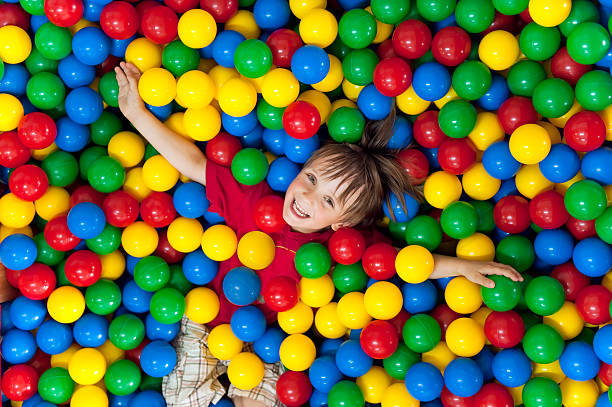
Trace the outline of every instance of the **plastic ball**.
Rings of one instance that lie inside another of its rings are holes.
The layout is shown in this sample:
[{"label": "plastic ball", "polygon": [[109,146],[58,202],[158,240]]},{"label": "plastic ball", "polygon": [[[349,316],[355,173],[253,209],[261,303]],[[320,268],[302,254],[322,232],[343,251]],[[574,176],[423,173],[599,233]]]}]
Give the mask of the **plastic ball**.
[{"label": "plastic ball", "polygon": [[550,151],[551,146],[550,137],[547,131],[539,125],[533,124],[526,124],[516,129],[512,134],[510,138],[509,145],[510,151],[513,157],[518,161],[524,164],[535,164],[540,162],[547,156]]},{"label": "plastic ball", "polygon": [[122,246],[127,253],[135,257],[144,257],[153,253],[159,242],[159,238],[154,228],[141,221],[131,224],[123,230],[121,240]]},{"label": "plastic ball", "polygon": [[421,353],[431,351],[439,343],[441,336],[441,330],[436,320],[431,316],[424,314],[418,314],[409,318],[404,325],[402,332],[404,342],[408,348],[414,352]]},{"label": "plastic ball", "polygon": [[584,321],[587,323],[595,325],[604,324],[610,320],[609,306],[607,306],[612,298],[609,291],[605,287],[597,285],[590,285],[579,291],[575,302],[578,312]]},{"label": "plastic ball", "polygon": [[505,349],[507,348],[511,348],[519,344],[523,337],[525,332],[524,322],[516,312],[512,311],[506,311],[502,312],[496,311],[492,311],[486,319],[484,326],[485,334],[487,338],[494,346]]},{"label": "plastic ball", "polygon": [[433,400],[440,396],[443,386],[443,378],[441,373],[434,365],[423,362],[418,362],[411,366],[406,375],[405,382],[406,387],[411,396],[420,401],[424,402]]},{"label": "plastic ball", "polygon": [[246,342],[253,342],[262,337],[265,332],[266,328],[265,316],[261,310],[254,306],[244,306],[246,307],[241,307],[235,310],[231,318],[231,323],[232,331],[237,338]]},{"label": "plastic ball", "polygon": [[519,44],[515,37],[509,32],[501,30],[497,30],[489,33],[481,40],[478,51],[481,59],[488,67],[494,70],[503,70],[508,68],[515,63],[519,55]]},{"label": "plastic ball", "polygon": [[213,16],[206,10],[193,9],[185,12],[180,18],[178,22],[178,35],[182,42],[189,47],[198,49],[210,45],[213,41],[217,33],[217,27]]},{"label": "plastic ball", "polygon": [[33,165],[23,165],[14,170],[9,179],[9,188],[16,197],[26,201],[35,201],[41,198],[47,191],[49,184],[48,177],[41,168]]},{"label": "plastic ball", "polygon": [[298,287],[295,281],[289,277],[285,276],[277,276],[270,279],[270,280],[263,288],[262,295],[267,306],[277,312],[286,311],[294,307],[298,301]]},{"label": "plastic ball", "polygon": [[537,405],[542,403],[561,404],[561,391],[557,383],[555,383],[552,379],[545,377],[534,377],[526,383],[522,393],[523,401],[528,405]]},{"label": "plastic ball", "polygon": [[46,114],[39,112],[33,112],[26,115],[20,120],[17,133],[19,138],[26,147],[33,149],[42,149],[51,145],[55,139],[57,134],[57,128],[55,122]]},{"label": "plastic ball", "polygon": [[575,114],[568,120],[564,128],[564,138],[569,146],[575,150],[581,152],[585,152],[592,151],[600,147],[603,143],[606,137],[606,129],[603,119],[593,112],[587,111],[583,111]]},{"label": "plastic ball", "polygon": [[91,348],[83,348],[85,349],[78,350],[72,357],[69,363],[68,369],[70,376],[76,383],[84,385],[96,384],[104,375],[106,371],[106,361],[102,353],[95,349]]},{"label": "plastic ball", "polygon": [[142,350],[140,357],[140,364],[144,372],[150,376],[155,377],[162,377],[168,375],[174,368],[177,361],[177,357],[175,349],[167,342],[159,340],[156,340],[146,345]]},{"label": "plastic ball", "polygon": [[316,351],[314,344],[311,339],[304,335],[300,334],[292,334],[283,340],[279,349],[280,359],[284,366],[293,371],[303,371],[309,368],[315,359]]},{"label": "plastic ball", "polygon": [[360,336],[360,342],[367,355],[375,359],[384,359],[392,355],[397,348],[398,344],[395,329],[391,323],[384,321],[373,321],[364,327]]},{"label": "plastic ball", "polygon": [[480,294],[480,289],[478,285],[470,281],[466,277],[460,276],[452,279],[448,284],[444,292],[445,299],[450,308],[456,312],[464,314],[468,314],[474,312],[479,309],[482,303],[482,298]]},{"label": "plastic ball", "polygon": [[381,282],[377,282],[370,286],[364,295],[364,303],[367,313],[371,316],[376,319],[388,320],[396,316],[402,308],[402,298],[400,290],[393,283],[383,281]]},{"label": "plastic ball", "polygon": [[247,305],[255,301],[261,290],[261,283],[256,273],[252,270],[246,267],[236,267],[229,271],[225,276],[223,280],[223,291],[227,299],[234,304],[242,306]]},{"label": "plastic ball", "polygon": [[483,375],[481,369],[475,361],[467,358],[459,358],[450,362],[446,367],[444,371],[444,382],[449,391],[460,397],[471,397],[479,391],[483,384]]},{"label": "plastic ball", "polygon": [[38,385],[38,389],[39,393],[43,399],[54,403],[63,403],[69,400],[74,390],[74,383],[70,377],[68,372],[66,369],[59,367],[54,367],[47,370],[41,374]]},{"label": "plastic ball", "polygon": [[560,385],[562,396],[562,404],[569,407],[576,407],[584,403],[591,405],[595,405],[599,394],[599,390],[597,385],[594,380],[580,381],[576,381],[566,377]]},{"label": "plastic ball", "polygon": [[312,388],[308,378],[303,372],[297,372],[287,371],[279,377],[276,387],[276,393],[279,399],[279,401],[288,406],[299,406],[307,403],[310,398],[312,392]]},{"label": "plastic ball", "polygon": [[550,363],[556,360],[560,357],[563,350],[564,344],[563,340],[559,333],[553,328],[547,325],[541,324],[537,324],[528,329],[523,340],[523,349],[529,358],[531,360],[537,363]]},{"label": "plastic ball", "polygon": [[451,203],[458,200],[462,191],[461,183],[457,177],[444,171],[438,171],[429,175],[424,184],[424,192],[425,198],[429,204],[439,209],[443,209]]},{"label": "plastic ball", "polygon": [[607,54],[610,42],[610,36],[606,29],[597,22],[586,21],[576,26],[569,35],[567,41],[567,50],[572,59],[581,64],[591,64],[599,62]]},{"label": "plastic ball", "polygon": [[3,357],[7,363],[13,364],[26,363],[31,360],[36,352],[36,342],[34,336],[29,332],[16,329],[11,329],[6,332],[3,338],[2,349]]},{"label": "plastic ball", "polygon": [[[97,347],[103,345],[107,339],[108,327],[108,322],[104,317],[93,314],[86,314],[76,322],[73,328],[73,334],[76,342],[80,345],[86,347]],[[66,349],[69,347],[70,343],[66,343]]]},{"label": "plastic ball", "polygon": [[15,234],[5,237],[0,244],[0,260],[4,266],[12,270],[24,270],[33,265],[36,259],[38,251],[35,242],[29,236],[22,234]]},{"label": "plastic ball", "polygon": [[571,216],[580,220],[591,220],[597,218],[604,212],[607,201],[602,187],[597,182],[590,180],[581,180],[571,185],[565,194],[564,200],[566,209]]},{"label": "plastic ball", "polygon": [[82,407],[86,406],[97,407],[103,407],[108,405],[108,397],[104,390],[99,387],[95,385],[86,385],[80,387],[76,389],[72,396],[70,405],[73,407]]},{"label": "plastic ball", "polygon": [[68,286],[63,286],[55,289],[48,298],[47,307],[49,314],[53,319],[61,323],[72,323],[79,319],[85,310],[85,301],[83,296],[79,290],[74,287]]},{"label": "plastic ball", "polygon": [[302,39],[305,44],[315,45],[320,47],[325,48],[331,45],[337,37],[339,29],[337,20],[331,12],[323,8],[313,8],[301,17],[299,27],[299,32]]},{"label": "plastic ball", "polygon": [[126,396],[134,393],[141,382],[141,373],[139,367],[133,362],[129,360],[123,359],[115,362],[109,365],[104,380],[104,384],[110,393],[117,396]]},{"label": "plastic ball", "polygon": [[27,33],[23,28],[13,25],[6,25],[0,28],[0,58],[4,62],[10,64],[17,64],[22,62],[29,56],[32,49],[32,43]]},{"label": "plastic ball", "polygon": [[20,401],[26,400],[33,396],[36,392],[39,379],[39,375],[33,367],[23,364],[18,364],[13,366],[12,366],[5,371],[2,383],[2,391],[5,396],[11,400]]},{"label": "plastic ball", "polygon": [[567,345],[559,360],[560,365],[563,372],[569,379],[579,381],[585,381],[594,378],[599,370],[600,366],[600,362],[595,353],[592,347],[581,341],[577,341]]},{"label": "plastic ball", "polygon": [[449,325],[446,332],[446,343],[451,351],[458,356],[463,357],[471,357],[479,353],[484,346],[485,341],[485,337],[483,329],[477,322],[469,318],[458,318]]}]

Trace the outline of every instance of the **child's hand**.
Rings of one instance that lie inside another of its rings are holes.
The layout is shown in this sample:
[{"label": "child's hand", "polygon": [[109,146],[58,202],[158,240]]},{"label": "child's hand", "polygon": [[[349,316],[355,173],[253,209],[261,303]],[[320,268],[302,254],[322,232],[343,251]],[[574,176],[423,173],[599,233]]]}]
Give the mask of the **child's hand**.
[{"label": "child's hand", "polygon": [[116,77],[119,87],[119,92],[118,99],[119,107],[124,116],[130,120],[133,115],[138,113],[139,109],[144,109],[144,104],[142,99],[139,94],[138,87],[138,81],[140,77],[140,72],[132,63],[121,62],[119,67],[115,67]]},{"label": "child's hand", "polygon": [[460,274],[464,276],[470,281],[488,288],[493,288],[495,284],[491,279],[484,277],[487,275],[502,275],[507,277],[514,281],[523,281],[522,275],[510,266],[495,262],[477,261],[468,261]]}]

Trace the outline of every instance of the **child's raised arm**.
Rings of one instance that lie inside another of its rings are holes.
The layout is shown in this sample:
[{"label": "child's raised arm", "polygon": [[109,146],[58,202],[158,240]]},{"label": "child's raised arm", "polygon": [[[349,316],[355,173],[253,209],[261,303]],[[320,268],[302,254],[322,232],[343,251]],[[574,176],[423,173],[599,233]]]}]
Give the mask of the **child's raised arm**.
[{"label": "child's raised arm", "polygon": [[466,260],[455,257],[446,256],[438,254],[434,254],[434,270],[430,277],[431,279],[435,279],[462,275],[474,283],[490,288],[494,287],[494,282],[490,279],[485,275],[503,275],[515,281],[523,281],[522,275],[510,266],[490,261],[486,261]]},{"label": "child's raised arm", "polygon": [[119,87],[119,106],[121,111],[146,140],[150,142],[157,151],[174,167],[181,173],[192,180],[204,185],[206,181],[205,173],[206,165],[206,158],[203,152],[193,143],[168,128],[146,109],[138,91],[138,81],[141,74],[136,67],[129,63],[121,62],[120,66],[115,68],[116,76]]}]

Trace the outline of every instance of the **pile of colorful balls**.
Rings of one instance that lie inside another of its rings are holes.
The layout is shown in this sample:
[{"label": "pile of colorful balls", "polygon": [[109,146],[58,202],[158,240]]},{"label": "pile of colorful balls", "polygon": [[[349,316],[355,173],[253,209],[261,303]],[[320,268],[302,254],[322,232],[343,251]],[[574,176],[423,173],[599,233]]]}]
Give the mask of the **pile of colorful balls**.
[{"label": "pile of colorful balls", "polygon": [[[2,400],[12,406],[33,407],[154,407],[167,405],[160,393],[162,378],[174,369],[178,357],[172,345],[183,317],[205,324],[217,316],[220,295],[241,306],[230,323],[213,328],[208,345],[214,357],[229,361],[228,378],[237,388],[253,388],[263,377],[263,363],[281,362],[287,369],[275,386],[279,400],[287,406],[478,407],[611,407],[607,389],[612,382],[612,247],[612,56],[609,27],[611,0],[128,0],[6,0],[0,6],[0,181],[0,260],[19,297],[2,305]],[[277,196],[261,199],[252,214],[260,230],[238,237],[209,206],[204,187],[181,176],[122,116],[118,109],[118,86],[113,69],[123,59],[143,72],[137,87],[149,110],[175,132],[196,143],[214,163],[230,167],[237,181],[249,185],[265,182],[281,195],[310,156],[326,139],[350,143],[359,141],[367,121],[384,119],[394,108],[399,113],[388,148],[400,150],[396,158],[424,192],[424,203],[403,209],[395,195],[378,226],[386,228],[399,252],[390,243],[376,242],[368,247],[355,229],[337,230],[327,246],[309,242],[295,254],[299,285],[283,280],[264,293],[254,270],[264,269],[275,255],[269,235],[283,226]],[[504,262],[524,274],[523,283],[494,275],[495,288],[483,288],[462,277],[430,281],[432,253],[442,248],[463,259]],[[218,263],[237,253],[244,267],[233,269],[224,280],[224,293],[206,287],[217,275]],[[278,322],[267,327],[260,310],[250,304],[260,296],[278,311]],[[241,352],[245,343],[253,343],[253,353]]]}]

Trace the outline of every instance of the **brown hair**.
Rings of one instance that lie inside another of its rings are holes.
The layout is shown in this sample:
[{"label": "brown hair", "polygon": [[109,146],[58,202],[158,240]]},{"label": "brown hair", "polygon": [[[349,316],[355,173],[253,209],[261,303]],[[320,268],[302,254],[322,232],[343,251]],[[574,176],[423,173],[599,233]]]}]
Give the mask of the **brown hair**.
[{"label": "brown hair", "polygon": [[[369,122],[366,126],[360,142],[354,144],[329,142],[314,152],[303,167],[308,168],[314,161],[321,160],[325,165],[321,175],[330,179],[342,178],[339,188],[346,183],[345,189],[340,193],[338,199],[344,204],[352,197],[357,194],[355,202],[346,210],[342,220],[353,226],[360,224],[369,225],[380,218],[383,202],[390,208],[390,193],[395,194],[400,200],[402,206],[406,211],[406,205],[403,195],[405,191],[420,200],[422,195],[395,157],[398,150],[393,150],[386,147],[393,133],[393,128],[395,120],[395,108],[392,108],[391,114],[382,120]],[[389,211],[394,220],[393,211]]]}]

